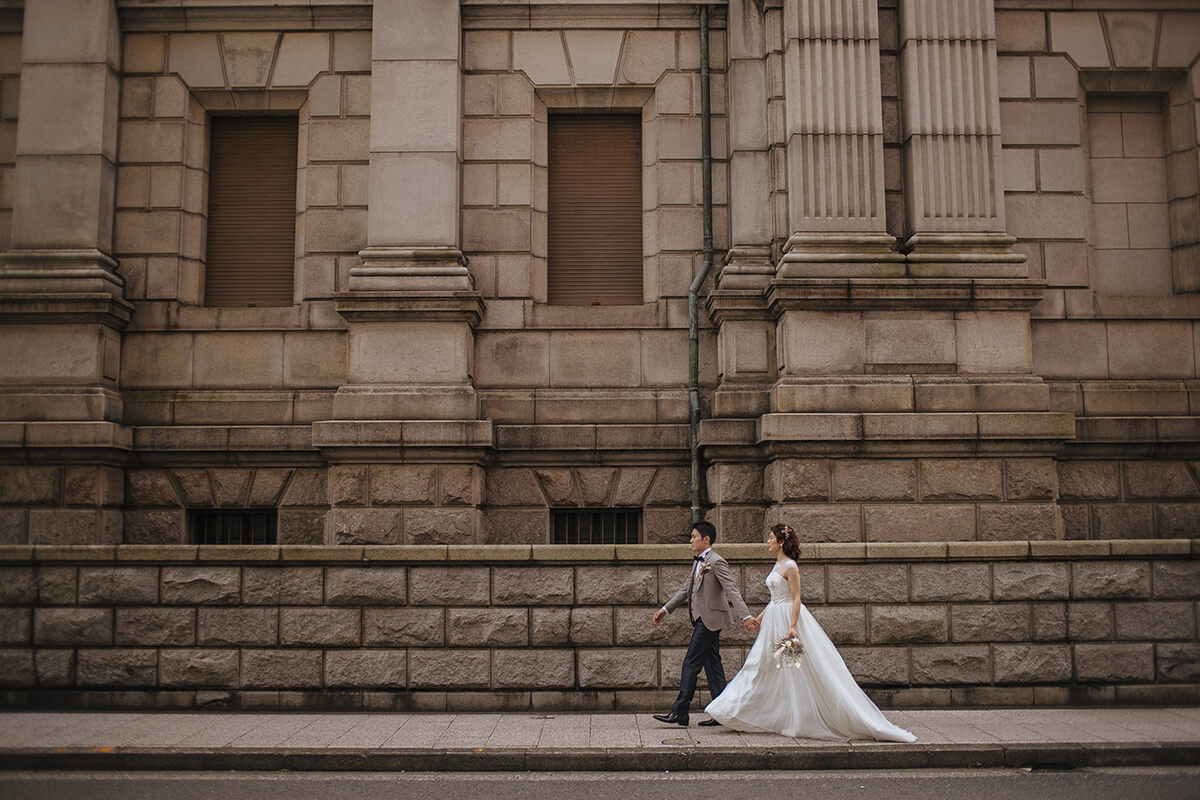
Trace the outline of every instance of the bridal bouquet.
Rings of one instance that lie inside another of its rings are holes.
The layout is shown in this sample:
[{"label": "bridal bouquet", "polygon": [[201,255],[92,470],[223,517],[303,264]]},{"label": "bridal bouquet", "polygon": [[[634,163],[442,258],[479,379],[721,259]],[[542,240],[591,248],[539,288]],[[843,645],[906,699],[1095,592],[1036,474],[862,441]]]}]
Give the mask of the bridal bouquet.
[{"label": "bridal bouquet", "polygon": [[799,667],[805,650],[802,644],[798,638],[789,638],[785,637],[774,644],[774,657],[777,669],[784,667]]}]

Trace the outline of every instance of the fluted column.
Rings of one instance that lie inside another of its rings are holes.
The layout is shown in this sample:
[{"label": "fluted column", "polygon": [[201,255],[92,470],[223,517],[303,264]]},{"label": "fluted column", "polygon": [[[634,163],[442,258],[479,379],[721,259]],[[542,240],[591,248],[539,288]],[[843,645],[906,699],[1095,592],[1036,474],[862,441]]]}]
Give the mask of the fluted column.
[{"label": "fluted column", "polygon": [[1003,189],[999,176],[1000,140],[998,79],[993,0],[900,0],[900,32],[907,239],[901,249],[908,253],[909,271],[913,276],[1025,277],[1024,256],[1009,251],[1014,239],[1005,235]]},{"label": "fluted column", "polygon": [[893,251],[894,238],[886,234],[883,168],[883,137],[877,0],[785,0],[785,78],[787,101],[789,217],[791,232],[778,272],[780,277],[842,276],[901,276],[904,271],[901,256]]}]

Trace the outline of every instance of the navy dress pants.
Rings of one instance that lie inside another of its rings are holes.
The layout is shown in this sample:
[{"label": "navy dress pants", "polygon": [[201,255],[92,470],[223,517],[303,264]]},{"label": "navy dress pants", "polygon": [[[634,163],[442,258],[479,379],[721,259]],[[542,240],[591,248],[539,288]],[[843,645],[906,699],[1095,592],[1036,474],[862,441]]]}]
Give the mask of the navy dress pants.
[{"label": "navy dress pants", "polygon": [[709,630],[698,618],[694,623],[693,633],[682,665],[680,692],[672,707],[672,712],[680,716],[686,716],[695,693],[700,671],[703,667],[707,677],[711,696],[715,699],[726,687],[726,680],[719,652],[719,641],[720,631]]}]

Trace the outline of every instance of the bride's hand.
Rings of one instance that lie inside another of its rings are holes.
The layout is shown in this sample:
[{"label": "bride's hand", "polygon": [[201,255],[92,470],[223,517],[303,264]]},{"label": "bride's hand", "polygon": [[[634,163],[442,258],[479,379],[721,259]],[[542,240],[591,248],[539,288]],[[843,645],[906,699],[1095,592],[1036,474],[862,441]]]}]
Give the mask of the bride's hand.
[{"label": "bride's hand", "polygon": [[788,638],[798,638],[798,635],[795,626],[790,626],[788,630]]}]

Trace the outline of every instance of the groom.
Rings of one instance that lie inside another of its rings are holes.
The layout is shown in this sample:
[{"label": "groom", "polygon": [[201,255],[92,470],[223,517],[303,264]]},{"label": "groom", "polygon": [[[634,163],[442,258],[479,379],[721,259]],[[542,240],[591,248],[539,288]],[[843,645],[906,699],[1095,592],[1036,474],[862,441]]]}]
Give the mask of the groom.
[{"label": "groom", "polygon": [[[717,537],[716,528],[710,523],[703,521],[694,524],[689,538],[694,556],[690,579],[653,615],[653,624],[658,625],[665,616],[686,603],[694,629],[682,667],[679,694],[668,714],[653,716],[663,723],[689,725],[689,707],[694,695],[701,666],[706,671],[711,696],[715,698],[725,689],[726,680],[719,652],[720,630],[735,622],[731,607],[748,631],[755,631],[757,626],[741,597],[727,562],[710,548]],[[699,723],[703,726],[720,725],[714,719]]]}]

